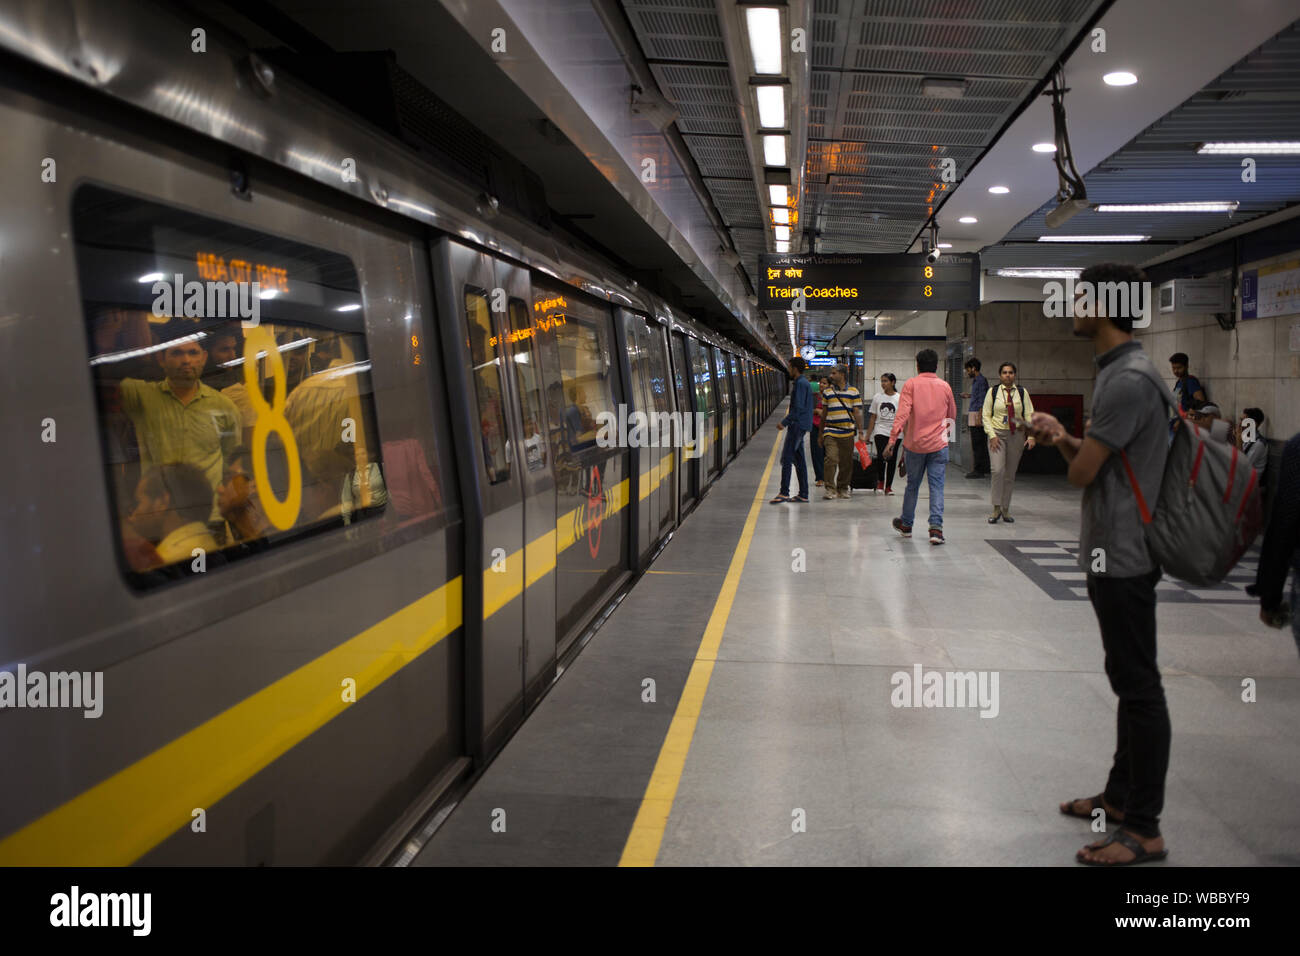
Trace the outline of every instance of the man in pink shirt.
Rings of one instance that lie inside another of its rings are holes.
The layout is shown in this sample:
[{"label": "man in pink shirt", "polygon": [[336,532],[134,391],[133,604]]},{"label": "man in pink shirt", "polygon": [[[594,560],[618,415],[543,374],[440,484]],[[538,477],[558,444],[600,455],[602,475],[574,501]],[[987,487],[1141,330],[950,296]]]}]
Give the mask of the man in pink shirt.
[{"label": "man in pink shirt", "polygon": [[884,457],[892,457],[899,436],[905,429],[904,446],[907,484],[901,517],[893,519],[893,527],[904,537],[910,537],[922,475],[928,476],[930,505],[929,540],[932,545],[943,545],[943,493],[949,444],[955,432],[956,403],[950,386],[937,376],[938,356],[933,349],[924,349],[916,357],[918,375],[906,381],[901,389],[897,412]]}]

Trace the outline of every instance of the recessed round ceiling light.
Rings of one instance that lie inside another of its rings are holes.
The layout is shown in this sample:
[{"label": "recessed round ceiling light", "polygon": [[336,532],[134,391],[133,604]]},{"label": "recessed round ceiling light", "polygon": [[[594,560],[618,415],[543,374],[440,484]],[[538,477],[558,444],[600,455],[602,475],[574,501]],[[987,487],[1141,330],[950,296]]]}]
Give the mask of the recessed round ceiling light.
[{"label": "recessed round ceiling light", "polygon": [[995,194],[1006,194],[1010,192],[1009,187],[998,185],[989,187],[988,192]]},{"label": "recessed round ceiling light", "polygon": [[972,224],[978,221],[976,217],[970,216],[963,216],[958,219],[958,223],[968,224]]},{"label": "recessed round ceiling light", "polygon": [[1051,153],[1056,151],[1056,147],[1054,143],[1045,142],[1034,144],[1032,148],[1033,151],[1041,153]]},{"label": "recessed round ceiling light", "polygon": [[1103,80],[1107,85],[1116,86],[1126,86],[1135,84],[1138,81],[1136,75],[1127,71],[1116,71],[1104,75]]}]

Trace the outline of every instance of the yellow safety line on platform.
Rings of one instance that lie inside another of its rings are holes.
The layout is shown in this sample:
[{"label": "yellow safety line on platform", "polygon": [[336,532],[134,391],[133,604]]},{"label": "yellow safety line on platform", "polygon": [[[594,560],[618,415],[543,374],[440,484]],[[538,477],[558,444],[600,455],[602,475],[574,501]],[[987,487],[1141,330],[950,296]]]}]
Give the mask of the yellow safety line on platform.
[{"label": "yellow safety line on platform", "polygon": [[653,866],[657,857],[701,710],[725,627],[736,593],[782,436],[779,432],[759,483],[737,547],[697,652],[694,661],[620,860],[619,866]]}]

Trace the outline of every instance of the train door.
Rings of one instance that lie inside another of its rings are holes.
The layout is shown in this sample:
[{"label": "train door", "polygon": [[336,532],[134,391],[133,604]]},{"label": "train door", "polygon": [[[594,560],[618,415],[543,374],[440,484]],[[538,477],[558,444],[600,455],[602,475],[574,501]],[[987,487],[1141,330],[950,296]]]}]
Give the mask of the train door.
[{"label": "train door", "polygon": [[[676,400],[676,409],[684,422],[695,413],[691,368],[688,363],[684,335],[675,331],[670,333],[674,393]],[[685,448],[679,447],[674,454],[679,488],[679,515],[685,512],[690,503],[697,498],[700,479],[698,453],[688,459]],[[692,426],[692,435],[697,446],[703,439],[703,429]]]},{"label": "train door", "polygon": [[445,278],[438,285],[452,305],[445,314],[456,318],[443,323],[452,408],[464,438],[460,466],[468,516],[465,582],[466,669],[468,738],[471,749],[486,754],[523,715],[525,502],[518,449],[520,445],[513,396],[514,384],[507,373],[506,325],[509,294],[498,282],[492,257],[450,240],[440,242],[436,265]]},{"label": "train door", "polygon": [[555,480],[547,435],[549,427],[536,340],[537,325],[527,270],[498,261],[494,265],[497,287],[506,291],[506,312],[498,317],[505,330],[507,380],[513,398],[509,405],[512,432],[521,438],[515,443],[516,463],[524,499],[523,574],[522,590],[524,633],[522,658],[525,705],[530,706],[544,691],[554,673],[556,654],[556,591],[554,542],[556,513]]},{"label": "train door", "polygon": [[[677,448],[683,436],[679,433],[671,443],[662,437],[660,447],[655,450],[656,471],[655,520],[657,525],[656,536],[662,536],[672,528],[678,499],[676,489],[678,473],[676,466]],[[648,327],[649,338],[647,347],[650,369],[648,380],[651,406],[654,414],[671,416],[673,406],[664,327],[652,321]]]},{"label": "train door", "polygon": [[[628,382],[626,416],[631,479],[629,505],[633,510],[632,564],[634,568],[642,567],[653,547],[652,506],[655,492],[651,473],[657,457],[658,448],[646,447],[649,440],[649,419],[652,415],[647,379],[649,330],[645,316],[620,307],[616,312],[618,354],[626,359],[624,369]],[[630,440],[637,435],[635,443]]]},{"label": "train door", "polygon": [[629,450],[620,435],[619,411],[630,405],[616,339],[614,316],[607,303],[591,299],[558,282],[534,274],[532,292],[536,344],[545,396],[556,496],[553,544],[555,565],[555,618],[557,653],[564,654],[629,572],[632,505],[638,486],[629,465]]},{"label": "train door", "polygon": [[700,464],[698,492],[700,496],[720,467],[716,448],[719,431],[714,381],[707,344],[693,337],[686,340],[694,390],[696,411],[705,416],[702,420],[703,425],[696,449]]},{"label": "train door", "polygon": [[731,446],[733,456],[744,443],[745,431],[745,410],[744,387],[735,355],[731,353],[726,353],[726,358],[733,390],[732,439]]}]

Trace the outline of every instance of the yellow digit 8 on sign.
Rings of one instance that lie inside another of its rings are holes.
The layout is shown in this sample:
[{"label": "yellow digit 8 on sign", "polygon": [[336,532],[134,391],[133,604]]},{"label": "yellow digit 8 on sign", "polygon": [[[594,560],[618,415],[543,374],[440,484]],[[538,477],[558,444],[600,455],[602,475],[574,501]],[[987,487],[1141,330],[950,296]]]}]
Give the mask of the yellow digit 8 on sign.
[{"label": "yellow digit 8 on sign", "polygon": [[[290,424],[284,416],[287,387],[287,377],[282,357],[269,330],[263,326],[245,330],[244,377],[247,395],[256,412],[251,444],[253,470],[263,508],[268,518],[277,529],[286,530],[294,526],[301,508],[302,496],[302,472],[300,456]],[[267,466],[267,444],[271,432],[279,436],[284,447],[288,466],[288,490],[284,500],[278,498],[272,485]],[[274,386],[272,403],[266,403],[257,374],[257,359],[260,353],[265,354]]]},{"label": "yellow digit 8 on sign", "polygon": [[932,296],[932,286],[927,284],[924,288],[924,294],[927,298]]},{"label": "yellow digit 8 on sign", "polygon": [[924,276],[928,279],[933,277],[933,268],[927,265],[924,270]]}]

